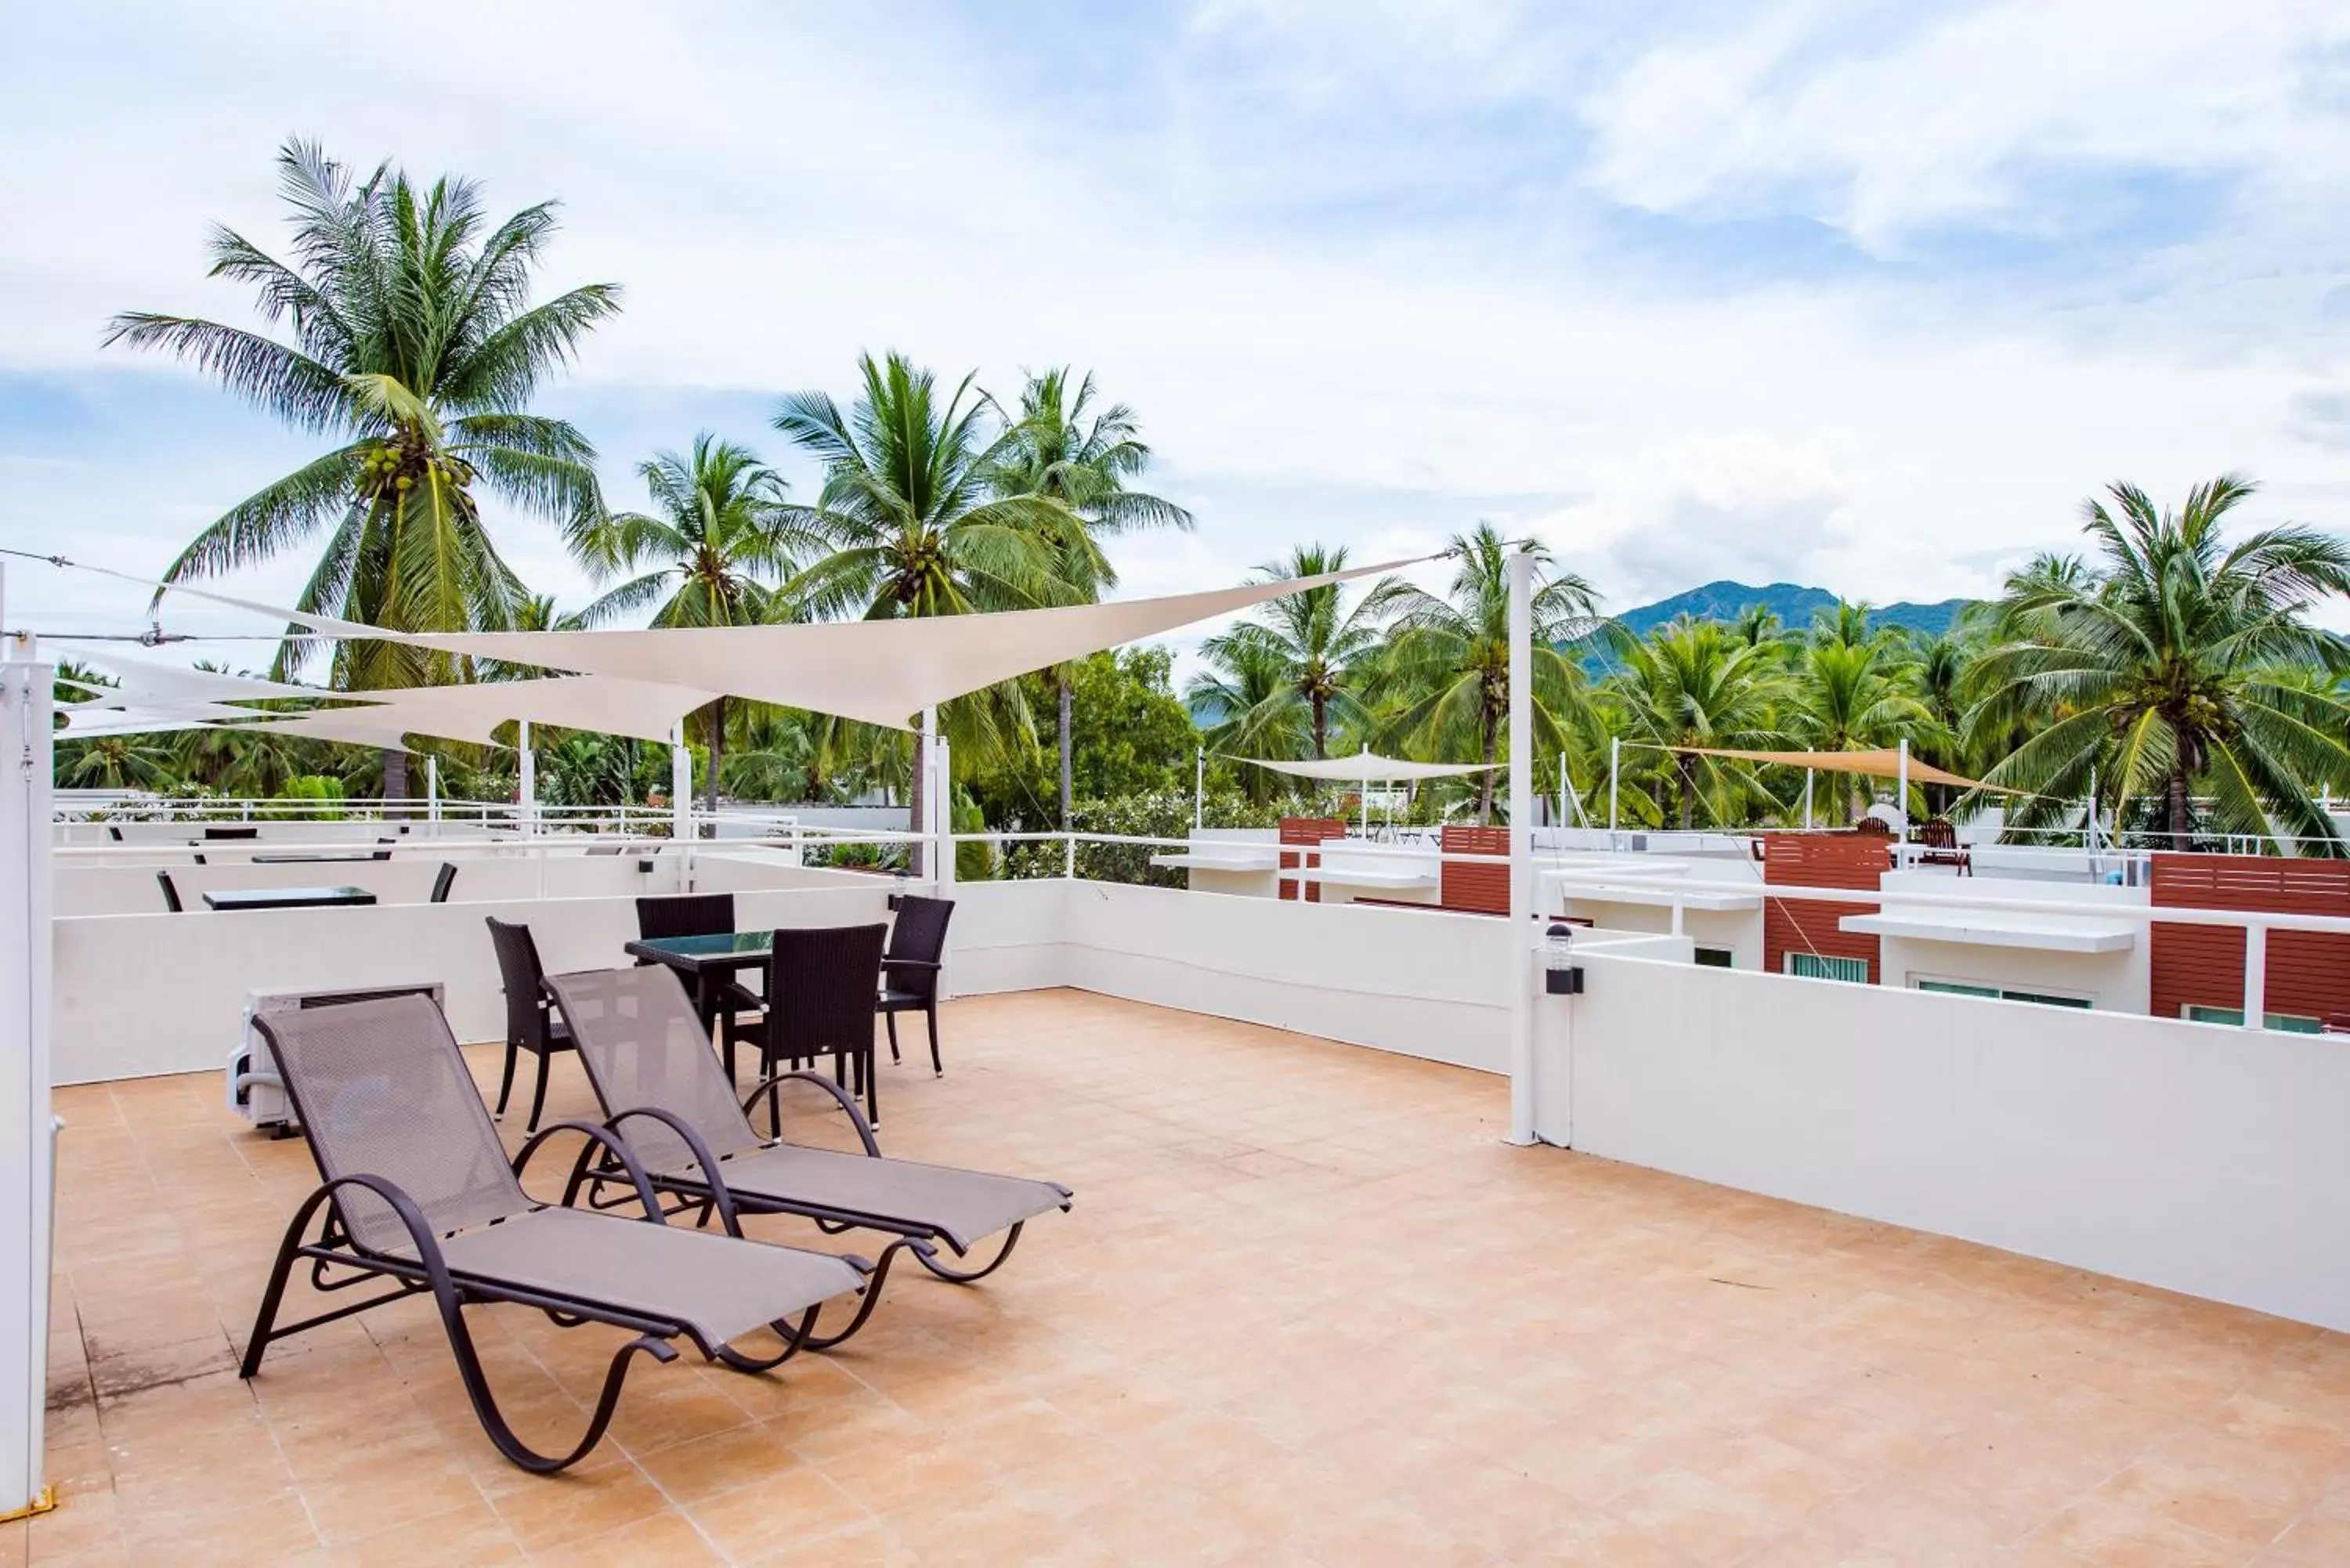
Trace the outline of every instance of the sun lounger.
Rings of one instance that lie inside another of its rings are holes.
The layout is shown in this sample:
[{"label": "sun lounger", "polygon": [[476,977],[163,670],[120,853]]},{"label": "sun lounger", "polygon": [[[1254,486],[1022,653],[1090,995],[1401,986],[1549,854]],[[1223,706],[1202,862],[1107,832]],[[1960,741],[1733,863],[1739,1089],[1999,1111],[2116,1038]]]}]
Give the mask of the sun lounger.
[{"label": "sun lounger", "polygon": [[[777,1074],[739,1102],[675,973],[654,966],[553,976],[548,982],[611,1126],[639,1157],[654,1186],[703,1210],[739,1234],[738,1213],[780,1212],[811,1218],[828,1231],[865,1228],[898,1236],[879,1260],[866,1309],[878,1295],[891,1253],[904,1246],[933,1274],[961,1283],[983,1279],[1008,1258],[1029,1218],[1071,1206],[1071,1189],[1056,1184],[884,1158],[854,1098],[830,1080],[806,1071]],[[850,1118],[865,1150],[861,1155],[806,1147],[758,1135],[745,1113],[775,1083],[810,1083],[828,1094]],[[959,1259],[998,1232],[1005,1237],[1000,1251],[983,1265],[963,1270],[938,1256],[939,1242]]]},{"label": "sun lounger", "polygon": [[[669,1227],[655,1190],[620,1137],[588,1122],[556,1122],[536,1135],[510,1162],[444,1019],[428,998],[413,995],[259,1017],[322,1179],[289,1224],[239,1369],[250,1379],[274,1340],[428,1291],[435,1300],[468,1394],[485,1432],[506,1459],[533,1472],[558,1471],[587,1455],[603,1436],[635,1354],[672,1361],[681,1336],[709,1358],[742,1371],[766,1371],[809,1342],[821,1303],[861,1290],[869,1266],[864,1261],[746,1241],[709,1231]],[[567,1454],[545,1456],[524,1445],[500,1414],[462,1314],[466,1305],[506,1302],[540,1309],[565,1328],[593,1321],[635,1333],[614,1355],[585,1434]],[[587,1137],[574,1177],[598,1154],[644,1208],[639,1219],[536,1202],[518,1178],[536,1149],[560,1132]],[[276,1323],[289,1273],[303,1260],[322,1293],[387,1279],[397,1288],[282,1327]],[[764,1357],[733,1349],[730,1342],[764,1327],[783,1336],[782,1351]]]}]

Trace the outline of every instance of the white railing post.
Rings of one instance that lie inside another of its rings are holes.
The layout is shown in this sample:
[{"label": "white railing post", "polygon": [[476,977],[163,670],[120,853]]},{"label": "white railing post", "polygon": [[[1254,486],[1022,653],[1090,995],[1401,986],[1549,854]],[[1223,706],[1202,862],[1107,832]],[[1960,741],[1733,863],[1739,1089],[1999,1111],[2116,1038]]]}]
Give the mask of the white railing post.
[{"label": "white railing post", "polygon": [[1535,1099],[1534,1032],[1534,905],[1530,851],[1534,794],[1531,628],[1531,591],[1534,557],[1523,547],[1510,555],[1508,567],[1510,822],[1510,919],[1508,961],[1505,971],[1510,1007],[1511,1117],[1509,1141],[1522,1146],[1535,1141]]},{"label": "white railing post", "polygon": [[2258,1030],[2264,1027],[2268,930],[2263,923],[2251,922],[2245,927],[2243,1027]]},{"label": "white railing post", "polygon": [[428,796],[428,821],[436,826],[442,821],[442,812],[437,754],[428,754],[426,761]]},{"label": "white railing post", "polygon": [[54,1127],[50,1106],[50,1017],[52,978],[52,670],[28,637],[11,639],[0,671],[0,1518],[47,1508],[52,1498],[43,1480],[54,1168]]},{"label": "white railing post", "polygon": [[1076,870],[1076,855],[1077,840],[1074,831],[1065,830],[1063,834],[1065,847],[1065,879],[1074,880]]}]

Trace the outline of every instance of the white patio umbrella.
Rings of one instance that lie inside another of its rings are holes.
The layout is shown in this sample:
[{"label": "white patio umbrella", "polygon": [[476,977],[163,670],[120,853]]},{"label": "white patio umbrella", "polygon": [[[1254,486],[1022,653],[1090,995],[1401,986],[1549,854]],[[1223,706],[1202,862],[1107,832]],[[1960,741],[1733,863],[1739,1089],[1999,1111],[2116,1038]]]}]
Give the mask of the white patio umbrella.
[{"label": "white patio umbrella", "polygon": [[1411,782],[1478,774],[1500,767],[1500,763],[1464,764],[1422,763],[1384,756],[1365,748],[1357,754],[1346,757],[1293,761],[1250,758],[1235,759],[1268,770],[1312,779],[1360,784],[1362,792],[1358,799],[1362,832],[1367,835],[1367,792],[1372,782]]}]

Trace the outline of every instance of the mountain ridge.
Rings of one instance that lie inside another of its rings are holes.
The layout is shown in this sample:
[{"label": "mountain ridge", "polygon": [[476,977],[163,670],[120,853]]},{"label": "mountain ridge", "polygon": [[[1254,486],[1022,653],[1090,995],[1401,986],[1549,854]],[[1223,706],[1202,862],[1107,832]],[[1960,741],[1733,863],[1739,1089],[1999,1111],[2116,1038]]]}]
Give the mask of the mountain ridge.
[{"label": "mountain ridge", "polygon": [[[1840,597],[1821,587],[1781,582],[1757,587],[1722,578],[1624,612],[1617,618],[1629,630],[1640,635],[1685,613],[1696,618],[1733,619],[1744,609],[1757,604],[1773,611],[1783,627],[1799,629],[1809,626],[1815,613],[1835,608]],[[1932,603],[1904,601],[1870,607],[1872,625],[1897,625],[1927,636],[1946,635],[1959,612],[1974,600],[1953,598]]]}]

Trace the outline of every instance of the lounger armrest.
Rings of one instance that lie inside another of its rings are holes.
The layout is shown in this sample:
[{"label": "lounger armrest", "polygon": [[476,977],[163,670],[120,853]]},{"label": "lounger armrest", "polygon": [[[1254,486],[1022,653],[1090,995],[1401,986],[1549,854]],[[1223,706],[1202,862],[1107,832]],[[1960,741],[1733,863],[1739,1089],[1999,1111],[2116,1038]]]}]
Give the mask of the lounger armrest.
[{"label": "lounger armrest", "polygon": [[734,1200],[717,1161],[703,1137],[684,1119],[660,1107],[647,1106],[623,1110],[610,1116],[607,1125],[617,1134],[622,1122],[637,1116],[659,1121],[685,1142],[701,1171],[716,1211],[728,1234],[740,1238],[743,1234]]},{"label": "lounger armrest", "polygon": [[[438,1241],[421,1209],[402,1189],[387,1178],[359,1173],[331,1179],[315,1189],[301,1208],[288,1231],[289,1241],[305,1228],[317,1207],[333,1198],[339,1210],[340,1199],[334,1197],[344,1187],[357,1187],[368,1190],[390,1207],[406,1228],[434,1293],[453,1310],[455,1291]],[[345,1236],[356,1235],[345,1216]],[[360,1251],[357,1241],[351,1241],[355,1251]]]},{"label": "lounger armrest", "polygon": [[[833,1081],[815,1073],[803,1070],[780,1073],[758,1083],[742,1103],[746,1116],[759,1097],[771,1087],[790,1081],[802,1081],[815,1085],[832,1096],[849,1117],[868,1156],[879,1158],[880,1151],[871,1126],[854,1098]],[[774,1136],[780,1137],[780,1127],[774,1129]]]},{"label": "lounger armrest", "polygon": [[582,1120],[564,1120],[548,1124],[529,1138],[511,1162],[518,1181],[525,1166],[536,1150],[557,1133],[580,1133],[588,1141],[581,1149],[565,1189],[565,1207],[568,1207],[580,1186],[589,1178],[588,1165],[599,1147],[608,1151],[626,1170],[646,1210],[647,1222],[666,1225],[666,1219],[645,1170],[622,1139],[608,1127]]}]

